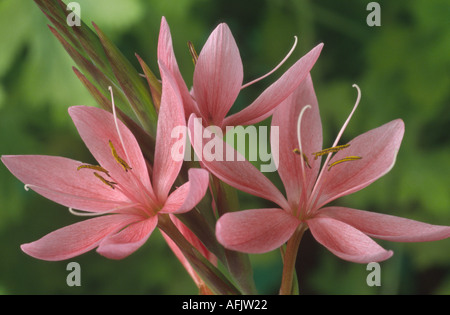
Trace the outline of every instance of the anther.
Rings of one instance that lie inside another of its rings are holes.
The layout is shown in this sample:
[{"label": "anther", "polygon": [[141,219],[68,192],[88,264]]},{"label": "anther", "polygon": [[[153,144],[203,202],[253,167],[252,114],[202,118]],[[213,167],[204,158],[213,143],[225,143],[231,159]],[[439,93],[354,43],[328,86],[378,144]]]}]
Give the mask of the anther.
[{"label": "anther", "polygon": [[105,179],[100,175],[96,172],[92,173],[98,178],[105,184],[112,188],[113,189],[115,189],[114,185],[117,185],[117,183],[110,181],[109,181]]},{"label": "anther", "polygon": [[336,165],[344,162],[358,160],[363,158],[359,156],[349,156],[347,157],[346,157],[337,161],[336,161],[329,165],[328,171],[334,166]]},{"label": "anther", "polygon": [[117,152],[114,147],[111,141],[112,140],[109,140],[109,144],[112,152],[112,154],[117,162],[118,163],[122,166],[125,171],[127,172],[132,169],[123,159],[118,156]]},{"label": "anther", "polygon": [[306,165],[310,168],[311,168],[310,163],[309,165],[309,161],[306,155],[297,148],[292,151],[296,154],[299,155],[301,154],[304,160]]},{"label": "anther", "polygon": [[191,54],[194,65],[195,66],[197,62],[198,58],[198,55],[192,42],[191,41],[187,41],[189,42],[187,43],[190,54]]},{"label": "anther", "polygon": [[346,145],[341,145],[325,149],[322,150],[317,152],[311,153],[315,156],[314,157],[315,160],[320,156],[330,153],[334,153],[344,149],[350,146],[350,144],[344,144]]},{"label": "anther", "polygon": [[108,176],[110,176],[108,171],[102,167],[98,165],[81,165],[77,167],[77,171],[84,168],[91,169],[105,173]]}]

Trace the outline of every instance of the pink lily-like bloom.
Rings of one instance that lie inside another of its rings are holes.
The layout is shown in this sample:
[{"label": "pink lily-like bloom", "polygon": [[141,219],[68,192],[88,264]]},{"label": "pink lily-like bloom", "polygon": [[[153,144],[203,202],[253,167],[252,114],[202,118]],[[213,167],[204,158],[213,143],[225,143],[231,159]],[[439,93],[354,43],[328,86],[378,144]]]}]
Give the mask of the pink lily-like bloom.
[{"label": "pink lily-like bloom", "polygon": [[[218,221],[216,227],[216,235],[219,242],[229,249],[250,253],[262,253],[276,249],[289,240],[298,229],[309,228],[314,238],[334,254],[342,259],[359,263],[387,260],[394,253],[379,246],[371,237],[390,241],[409,242],[434,241],[450,237],[450,227],[433,225],[394,216],[347,208],[325,205],[338,198],[359,191],[385,174],[393,167],[404,132],[404,122],[398,119],[360,135],[347,144],[336,146],[351,116],[347,119],[332,148],[327,150],[322,150],[322,130],[318,105],[311,78],[309,76],[301,85],[273,114],[272,125],[279,127],[279,139],[271,139],[272,143],[279,141],[279,160],[278,171],[285,188],[287,198],[258,170],[247,161],[235,162],[203,160],[203,165],[216,176],[227,183],[243,191],[270,200],[281,208],[257,209],[225,213]],[[328,152],[329,156],[321,168],[321,157]],[[193,130],[193,120],[189,120],[189,128]],[[200,145],[193,143],[196,151],[201,149]],[[331,159],[331,152],[335,154]]]},{"label": "pink lily-like bloom", "polygon": [[80,215],[92,215],[96,217],[67,226],[50,233],[38,240],[21,246],[22,250],[29,255],[39,259],[52,261],[70,259],[97,247],[97,252],[108,258],[121,259],[129,255],[143,245],[156,227],[159,215],[181,213],[191,210],[203,197],[208,186],[208,172],[201,169],[189,169],[189,181],[170,192],[183,162],[172,158],[172,148],[177,139],[171,138],[171,132],[174,127],[186,125],[182,104],[178,94],[174,93],[173,84],[162,67],[163,91],[158,123],[154,163],[151,174],[135,137],[129,129],[111,113],[94,107],[76,106],[69,108],[69,113],[81,137],[99,165],[89,165],[63,157],[32,155],[2,156],[2,161],[13,174],[29,188],[49,199],[72,209],[81,210]]},{"label": "pink lily-like bloom", "polygon": [[[268,74],[243,86],[243,66],[238,47],[228,26],[222,23],[212,32],[195,62],[192,92],[188,90],[179,70],[173,49],[170,30],[164,16],[161,23],[158,45],[158,59],[165,64],[177,82],[184,103],[186,119],[193,113],[202,119],[205,126],[213,125],[222,128],[228,126],[249,125],[262,121],[271,115],[276,107],[293,92],[306,77],[320,55],[323,44],[319,44],[287,70],[279,79],[270,86],[251,104],[239,112],[230,116],[226,116],[236,99],[241,89],[267,76],[279,67],[285,61],[292,51],[288,55],[277,67]],[[196,53],[193,53],[196,60]]]}]

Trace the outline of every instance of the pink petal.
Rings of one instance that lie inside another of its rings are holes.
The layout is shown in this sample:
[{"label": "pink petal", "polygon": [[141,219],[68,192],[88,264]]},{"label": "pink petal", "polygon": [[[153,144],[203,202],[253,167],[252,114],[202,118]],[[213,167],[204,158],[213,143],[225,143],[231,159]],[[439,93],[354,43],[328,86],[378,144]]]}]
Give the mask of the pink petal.
[{"label": "pink petal", "polygon": [[343,222],[327,217],[315,217],[307,221],[307,222],[312,234],[317,241],[324,246],[334,254],[342,259],[358,263],[362,263],[377,262],[385,260],[389,258],[393,255],[393,251],[386,251],[370,238],[360,231],[353,227]]},{"label": "pink petal", "polygon": [[[118,130],[116,127],[114,117],[111,113],[101,109],[93,107],[81,106],[74,106],[69,108],[69,112],[81,137],[93,156],[102,167],[109,171],[113,182],[118,183],[131,194],[136,191],[146,190],[151,196],[153,193],[147,169],[146,163],[136,139],[129,129],[118,119]],[[122,165],[117,162],[112,153],[109,141],[111,141],[119,157],[123,159],[131,168],[131,170],[125,171]],[[120,138],[118,131],[120,131]]]},{"label": "pink petal", "polygon": [[172,193],[169,196],[163,208],[159,213],[183,213],[189,211],[195,207],[203,198],[208,188],[209,182],[209,174],[206,170],[202,169],[189,169],[188,174],[190,180],[178,188]]},{"label": "pink petal", "polygon": [[183,102],[185,110],[186,120],[191,113],[198,113],[197,106],[193,100],[189,91],[183,79],[178,66],[174,52],[172,43],[172,39],[169,26],[165,18],[166,17],[162,17],[159,37],[158,44],[158,61],[163,64],[172,75],[178,86]]},{"label": "pink petal", "polygon": [[339,197],[353,193],[362,189],[387,173],[394,165],[404,132],[404,124],[402,120],[397,119],[375,129],[373,129],[355,138],[349,142],[350,147],[340,151],[330,160],[329,164],[349,156],[359,156],[363,159],[353,161],[343,162],[334,166],[329,170],[325,170],[316,191],[319,195],[316,209]]},{"label": "pink petal", "polygon": [[[155,153],[153,169],[153,181],[155,194],[160,202],[165,202],[169,192],[181,168],[183,162],[186,134],[186,126],[183,106],[182,101],[175,82],[170,73],[164,65],[160,64],[162,79],[162,93],[161,104],[158,119]],[[176,146],[181,143],[181,147],[179,158],[175,157],[173,151]],[[173,135],[172,132],[178,130],[183,132],[181,134],[177,132]]]},{"label": "pink petal", "polygon": [[450,238],[450,226],[433,225],[409,219],[383,214],[341,207],[327,207],[319,210],[320,216],[330,217],[350,225],[364,233],[372,237],[390,241],[405,242],[416,242],[433,241]]},{"label": "pink petal", "polygon": [[208,39],[199,55],[194,72],[193,82],[195,98],[203,118],[208,120],[206,123],[221,126],[225,116],[228,112],[239,94],[243,79],[243,69],[242,62],[237,45],[230,30],[226,24],[220,24],[212,33]]},{"label": "pink petal", "polygon": [[313,157],[312,152],[320,151],[322,147],[322,128],[318,105],[310,74],[307,77],[299,86],[277,109],[274,113],[272,119],[272,126],[277,126],[279,129],[279,138],[272,140],[272,154],[279,152],[279,157],[274,159],[279,161],[278,172],[286,190],[288,200],[292,204],[299,205],[301,194],[303,188],[302,173],[301,156],[292,151],[299,148],[297,133],[297,122],[300,112],[304,106],[309,105],[312,107],[304,113],[301,124],[302,150],[307,157],[310,168],[304,162],[308,195],[311,190],[315,182],[320,166],[320,158],[316,160]]},{"label": "pink petal", "polygon": [[[254,166],[232,147],[217,136],[212,136],[212,138],[203,138],[204,130],[200,123],[196,121],[197,118],[192,114],[188,122],[191,142],[195,151],[201,162],[202,166],[209,170],[213,174],[226,183],[240,190],[274,202],[284,209],[288,209],[289,206],[285,198],[272,182],[266,177]],[[207,156],[208,150],[203,149],[212,141],[216,141],[217,147],[221,147],[223,155],[218,158]]]},{"label": "pink petal", "polygon": [[118,231],[129,224],[139,220],[139,216],[129,215],[105,215],[73,224],[62,228],[50,233],[38,240],[34,242],[22,245],[21,248],[25,253],[35,258],[50,261],[56,261],[68,259],[82,254],[98,246],[102,239],[109,235]]},{"label": "pink petal", "polygon": [[289,214],[283,209],[256,209],[227,213],[218,220],[216,227],[216,236],[219,242],[228,249],[249,253],[264,253],[276,249],[285,243],[292,235],[300,223],[297,218]]},{"label": "pink petal", "polygon": [[319,44],[299,60],[289,69],[275,82],[270,86],[250,105],[241,111],[226,118],[222,126],[228,126],[247,125],[254,124],[263,120],[270,116],[278,105],[290,95],[308,75],[319,56],[323,46],[323,44]]},{"label": "pink petal", "polygon": [[155,228],[158,222],[157,215],[143,220],[134,223],[126,227],[116,234],[111,234],[102,240],[97,249],[98,253],[110,259],[122,259],[130,255],[143,245],[147,240]]},{"label": "pink petal", "polygon": [[17,156],[2,156],[2,161],[11,172],[28,187],[45,197],[55,202],[71,208],[82,210],[98,212],[109,210],[116,207],[122,206],[130,201],[119,190],[110,188],[93,175],[93,170],[87,169],[76,170],[82,163],[67,158],[52,156],[26,155],[19,155]]}]

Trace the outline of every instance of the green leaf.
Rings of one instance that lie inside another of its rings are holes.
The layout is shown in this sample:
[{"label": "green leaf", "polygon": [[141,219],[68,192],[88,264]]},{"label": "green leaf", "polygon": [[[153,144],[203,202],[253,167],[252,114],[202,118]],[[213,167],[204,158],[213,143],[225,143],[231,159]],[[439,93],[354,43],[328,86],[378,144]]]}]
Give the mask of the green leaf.
[{"label": "green leaf", "polygon": [[136,56],[144,72],[144,74],[148,82],[154,104],[157,111],[159,110],[161,100],[162,90],[161,82],[159,81],[147,65],[137,53]]},{"label": "green leaf", "polygon": [[156,110],[152,102],[150,93],[136,69],[131,64],[120,51],[106,36],[95,23],[93,23],[113,71],[133,110],[144,128],[153,135],[156,135],[157,115]]},{"label": "green leaf", "polygon": [[[145,159],[152,164],[154,159],[155,139],[147,133],[127,115],[123,113],[120,109],[116,109],[117,113],[119,117],[132,132],[139,144]],[[96,88],[94,84],[87,79],[77,68],[73,67],[74,72],[90,93],[94,98],[100,107],[110,112],[112,111],[111,101],[102,93]]]}]

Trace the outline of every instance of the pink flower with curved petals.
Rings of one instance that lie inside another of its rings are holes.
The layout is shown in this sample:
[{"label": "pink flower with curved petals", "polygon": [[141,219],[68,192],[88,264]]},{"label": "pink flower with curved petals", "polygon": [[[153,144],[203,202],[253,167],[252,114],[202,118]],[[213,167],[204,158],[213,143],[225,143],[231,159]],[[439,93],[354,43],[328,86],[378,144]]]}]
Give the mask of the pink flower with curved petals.
[{"label": "pink flower with curved petals", "polygon": [[264,91],[254,102],[238,113],[226,117],[242,88],[249,85],[243,85],[243,66],[238,47],[228,26],[223,23],[216,27],[209,37],[199,55],[194,69],[192,94],[188,89],[179,70],[173,49],[170,31],[167,22],[163,16],[161,26],[158,45],[158,58],[171,72],[177,83],[184,102],[185,111],[187,119],[193,113],[200,117],[206,125],[213,125],[221,127],[253,124],[268,118],[279,104],[291,94],[305,78],[314,65],[320,54],[323,44],[319,44],[287,70],[281,77]]},{"label": "pink flower with curved petals", "polygon": [[112,259],[122,259],[137,250],[149,237],[157,225],[159,214],[175,214],[189,211],[202,199],[208,186],[208,171],[200,169],[189,169],[189,181],[171,192],[172,187],[183,162],[172,159],[171,154],[172,146],[179,140],[171,137],[172,128],[186,125],[181,100],[174,87],[174,81],[162,66],[163,80],[162,98],[158,122],[154,164],[151,177],[137,141],[129,129],[119,120],[108,112],[94,107],[76,106],[69,108],[69,113],[81,137],[99,165],[90,165],[62,157],[29,155],[3,156],[2,161],[13,174],[29,188],[49,199],[72,209],[82,210],[81,215],[98,216],[62,228],[50,233],[38,240],[21,246],[24,252],[38,259],[54,261],[68,259],[96,248],[98,253]]},{"label": "pink flower with curved petals", "polygon": [[[360,135],[345,145],[336,146],[351,116],[347,119],[332,148],[322,152],[322,130],[318,104],[310,75],[299,87],[273,114],[272,125],[279,126],[279,138],[271,141],[279,141],[279,160],[278,171],[285,188],[287,198],[255,167],[250,162],[202,161],[203,165],[212,173],[225,182],[248,193],[262,197],[276,203],[280,208],[246,210],[226,213],[217,221],[216,234],[218,241],[230,249],[250,253],[262,253],[276,249],[289,240],[297,229],[308,227],[316,240],[337,256],[345,260],[360,263],[385,260],[392,256],[392,251],[386,250],[373,241],[371,237],[392,241],[409,242],[434,241],[450,237],[450,227],[434,225],[388,215],[347,208],[325,206],[331,201],[364,188],[388,172],[394,165],[404,132],[404,122],[398,119]],[[321,156],[328,152],[336,155],[329,155],[321,168]],[[196,151],[201,149],[199,144],[193,143]],[[193,128],[193,120],[189,120],[189,129]]]}]

